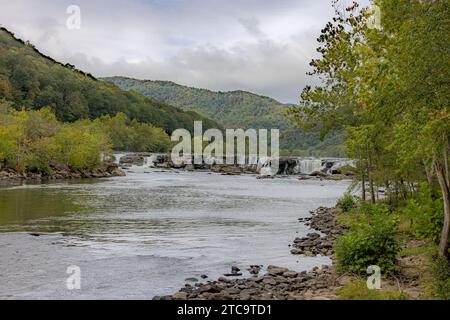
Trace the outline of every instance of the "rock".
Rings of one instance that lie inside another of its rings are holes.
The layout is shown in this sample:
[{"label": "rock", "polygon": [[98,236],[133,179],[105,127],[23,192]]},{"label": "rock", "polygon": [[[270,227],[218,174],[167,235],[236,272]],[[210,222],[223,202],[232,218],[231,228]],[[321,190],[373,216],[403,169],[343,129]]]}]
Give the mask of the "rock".
[{"label": "rock", "polygon": [[255,178],[257,179],[275,179],[275,176],[271,175],[260,175]]},{"label": "rock", "polygon": [[190,282],[198,282],[198,279],[194,277],[189,278],[185,279],[185,281]]},{"label": "rock", "polygon": [[199,292],[202,293],[216,293],[221,291],[214,285],[212,284],[207,284],[205,285],[204,285],[199,288]]},{"label": "rock", "polygon": [[241,290],[235,287],[230,287],[232,288],[228,288],[224,290],[223,291],[223,292],[229,295],[235,295],[240,293],[241,291]]},{"label": "rock", "polygon": [[251,265],[249,269],[248,270],[250,274],[254,275],[258,275],[260,271],[261,267],[262,266],[256,265]]},{"label": "rock", "polygon": [[250,295],[249,293],[245,293],[241,292],[240,295],[240,300],[250,300]]},{"label": "rock", "polygon": [[287,271],[283,273],[283,276],[289,278],[294,278],[298,276],[298,273],[293,271]]},{"label": "rock", "polygon": [[290,271],[286,268],[279,267],[273,266],[269,266],[268,269],[268,274],[273,275],[280,275],[288,271]]},{"label": "rock", "polygon": [[203,280],[204,279],[208,278],[208,276],[204,274],[200,276]]},{"label": "rock", "polygon": [[122,164],[139,166],[143,166],[145,161],[145,157],[143,155],[137,154],[128,154],[122,157],[121,157],[119,162],[122,166]]},{"label": "rock", "polygon": [[277,282],[275,281],[276,280],[270,277],[266,277],[261,281],[265,284],[274,285],[276,285]]},{"label": "rock", "polygon": [[175,293],[172,297],[172,299],[177,300],[187,300],[188,294],[185,292],[180,292],[182,291]]},{"label": "rock", "polygon": [[315,171],[310,174],[309,175],[313,177],[326,177],[327,175],[326,173],[319,171]]},{"label": "rock", "polygon": [[242,276],[242,273],[239,272],[240,270],[241,269],[236,266],[232,266],[231,269],[231,273],[225,274],[224,275],[229,277],[232,276]]},{"label": "rock", "polygon": [[238,175],[244,172],[243,168],[231,165],[220,165],[214,164],[216,165],[212,165],[210,168],[211,171],[219,173],[220,172],[229,175]]}]

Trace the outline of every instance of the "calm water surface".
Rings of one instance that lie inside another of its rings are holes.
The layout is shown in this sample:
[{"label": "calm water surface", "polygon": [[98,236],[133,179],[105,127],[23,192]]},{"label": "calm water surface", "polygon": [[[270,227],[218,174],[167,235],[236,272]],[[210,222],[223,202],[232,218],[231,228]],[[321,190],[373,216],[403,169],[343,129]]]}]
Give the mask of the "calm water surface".
[{"label": "calm water surface", "polygon": [[[309,258],[290,255],[288,246],[296,236],[301,236],[311,231],[296,219],[306,216],[319,205],[332,206],[350,184],[345,181],[300,181],[293,177],[259,181],[253,175],[231,176],[199,172],[164,172],[148,169],[128,173],[127,177],[98,180],[71,181],[36,184],[0,185],[0,299],[150,299],[156,295],[171,294],[184,285],[186,278],[207,274],[210,280],[228,272],[234,263],[244,270],[251,264],[286,266],[299,271],[330,262],[327,257]],[[74,265],[81,267],[81,290],[66,289],[67,267]],[[43,233],[40,237],[31,236],[29,232]]]}]

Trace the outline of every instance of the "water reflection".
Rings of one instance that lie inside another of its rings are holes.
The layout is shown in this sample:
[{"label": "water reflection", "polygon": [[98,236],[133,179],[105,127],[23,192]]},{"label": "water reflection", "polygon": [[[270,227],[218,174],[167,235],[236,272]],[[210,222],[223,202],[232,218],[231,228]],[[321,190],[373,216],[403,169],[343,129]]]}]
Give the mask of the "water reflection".
[{"label": "water reflection", "polygon": [[77,212],[79,213],[87,211],[87,206],[83,204],[83,195],[79,193],[71,193],[55,188],[46,188],[42,186],[34,185],[5,189],[0,189],[0,231],[9,231],[26,230],[36,220],[48,217],[56,217],[68,215]]}]

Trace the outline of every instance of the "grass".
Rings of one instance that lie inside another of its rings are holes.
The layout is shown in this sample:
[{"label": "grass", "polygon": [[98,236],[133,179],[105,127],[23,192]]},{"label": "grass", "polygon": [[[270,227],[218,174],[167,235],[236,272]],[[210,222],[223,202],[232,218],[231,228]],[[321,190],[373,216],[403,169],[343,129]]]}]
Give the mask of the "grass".
[{"label": "grass", "polygon": [[381,289],[379,290],[375,289],[371,290],[367,288],[366,281],[360,278],[356,278],[351,281],[338,290],[337,294],[340,299],[347,300],[407,300],[411,298],[405,293],[400,292],[396,290],[385,290]]},{"label": "grass", "polygon": [[404,247],[401,251],[400,250],[399,257],[404,258],[402,257],[413,256],[426,255],[430,256],[436,252],[436,247],[432,245],[428,244],[423,245],[425,246],[408,247]]}]

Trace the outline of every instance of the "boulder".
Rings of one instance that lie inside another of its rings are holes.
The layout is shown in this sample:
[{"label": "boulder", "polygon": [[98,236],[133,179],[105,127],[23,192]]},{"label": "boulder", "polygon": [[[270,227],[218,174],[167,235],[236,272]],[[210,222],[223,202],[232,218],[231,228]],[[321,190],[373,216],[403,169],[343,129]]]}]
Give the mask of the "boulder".
[{"label": "boulder", "polygon": [[268,266],[268,274],[271,275],[281,275],[286,272],[289,271],[287,268],[272,266]]},{"label": "boulder", "polygon": [[144,155],[138,154],[128,154],[122,157],[121,157],[119,162],[122,166],[122,164],[128,165],[143,166],[145,161],[145,159]]},{"label": "boulder", "polygon": [[315,171],[310,174],[309,175],[313,177],[326,177],[327,175],[327,174],[321,171]]},{"label": "boulder", "polygon": [[180,291],[180,292],[175,293],[172,297],[172,299],[177,300],[187,300],[188,294],[185,292]]}]

